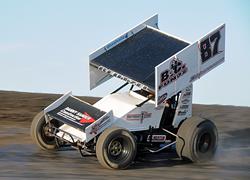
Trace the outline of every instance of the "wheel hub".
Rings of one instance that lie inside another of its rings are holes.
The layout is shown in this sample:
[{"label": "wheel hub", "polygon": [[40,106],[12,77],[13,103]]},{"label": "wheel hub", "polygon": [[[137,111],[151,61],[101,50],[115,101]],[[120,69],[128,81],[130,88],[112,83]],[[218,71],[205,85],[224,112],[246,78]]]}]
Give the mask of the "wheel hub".
[{"label": "wheel hub", "polygon": [[211,142],[211,135],[208,133],[203,134],[200,138],[199,143],[199,151],[203,153],[205,153],[209,150]]},{"label": "wheel hub", "polygon": [[43,132],[46,137],[53,137],[53,134],[52,136],[53,129],[49,124],[45,124],[45,126],[43,128]]},{"label": "wheel hub", "polygon": [[112,142],[109,149],[111,155],[114,156],[119,156],[121,154],[122,150],[122,146],[121,142],[120,142],[116,140]]}]

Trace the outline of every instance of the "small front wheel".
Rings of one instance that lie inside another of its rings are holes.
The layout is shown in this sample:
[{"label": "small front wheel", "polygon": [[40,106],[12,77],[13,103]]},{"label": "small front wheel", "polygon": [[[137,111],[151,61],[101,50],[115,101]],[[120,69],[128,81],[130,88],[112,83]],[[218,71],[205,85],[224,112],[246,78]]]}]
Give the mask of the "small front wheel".
[{"label": "small front wheel", "polygon": [[96,147],[96,154],[97,158],[101,165],[107,168],[112,169],[124,169],[128,167],[133,161],[136,155],[137,149],[135,139],[132,133],[124,129],[116,127],[112,127],[107,129],[102,133],[98,139]]},{"label": "small front wheel", "polygon": [[31,126],[31,136],[32,138],[39,147],[44,150],[53,150],[57,149],[57,144],[54,136],[51,135],[51,133],[52,127],[56,125],[56,121],[54,120],[50,121],[50,123],[46,123],[45,116],[43,111],[42,111],[36,115],[33,120]]}]

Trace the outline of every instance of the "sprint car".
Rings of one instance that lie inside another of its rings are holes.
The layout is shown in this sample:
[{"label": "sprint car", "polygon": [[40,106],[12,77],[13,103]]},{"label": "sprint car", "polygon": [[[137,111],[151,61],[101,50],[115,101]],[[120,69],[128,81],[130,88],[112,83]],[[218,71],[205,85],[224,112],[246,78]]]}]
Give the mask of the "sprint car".
[{"label": "sprint car", "polygon": [[145,152],[156,153],[168,148],[174,149],[180,158],[196,162],[204,161],[213,157],[217,146],[218,136],[216,126],[211,120],[200,117],[192,117],[192,110],[193,82],[224,62],[225,48],[225,23],[219,26],[198,40],[192,43],[162,31],[158,27],[158,15],[155,15],[124,33],[90,54],[89,58],[90,88],[94,88],[114,77],[121,80],[124,84],[95,103],[90,104],[74,96],[69,91],[35,116],[31,125],[31,135],[37,145],[44,150],[52,151],[68,146],[78,149],[82,156],[95,155],[102,166],[111,169],[125,169],[132,163],[137,155]]}]

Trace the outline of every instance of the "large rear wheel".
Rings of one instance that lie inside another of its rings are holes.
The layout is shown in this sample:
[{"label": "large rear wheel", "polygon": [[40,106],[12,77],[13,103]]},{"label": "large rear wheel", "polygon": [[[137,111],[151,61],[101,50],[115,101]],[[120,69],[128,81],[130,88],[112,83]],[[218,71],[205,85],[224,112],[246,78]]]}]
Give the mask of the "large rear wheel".
[{"label": "large rear wheel", "polygon": [[217,146],[218,136],[217,129],[213,122],[209,120],[198,117],[191,117],[183,122],[180,127],[178,131],[178,136],[181,138],[177,138],[176,149],[178,155],[183,159],[187,159],[193,162],[200,162],[205,161],[210,159],[214,156]]},{"label": "large rear wheel", "polygon": [[101,165],[107,168],[112,169],[124,169],[128,167],[133,161],[136,155],[137,148],[136,147],[136,143],[133,134],[126,130],[121,128],[116,127],[112,127],[107,129],[102,133],[98,139],[96,147],[96,154],[97,158]]}]

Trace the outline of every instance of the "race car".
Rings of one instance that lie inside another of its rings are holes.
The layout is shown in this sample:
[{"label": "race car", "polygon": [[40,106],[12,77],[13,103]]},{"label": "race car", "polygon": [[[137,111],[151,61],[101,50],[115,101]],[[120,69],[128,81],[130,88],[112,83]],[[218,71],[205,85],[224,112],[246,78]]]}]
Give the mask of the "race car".
[{"label": "race car", "polygon": [[[225,50],[225,23],[219,26],[195,42],[191,43],[182,39],[159,30],[158,25],[158,15],[155,15],[126,32],[90,54],[89,59],[90,83],[90,90],[114,77],[124,81],[123,85],[93,104],[87,103],[68,92],[36,115],[31,124],[31,135],[37,145],[44,150],[53,151],[69,146],[78,149],[82,156],[95,155],[102,166],[111,169],[125,169],[134,161],[136,156],[146,152],[151,153],[156,153],[168,148],[175,150],[180,158],[196,162],[207,160],[213,157],[217,147],[218,137],[216,126],[211,120],[192,116],[192,110],[193,82],[208,72],[224,62]],[[124,90],[125,86],[129,89]]]}]

